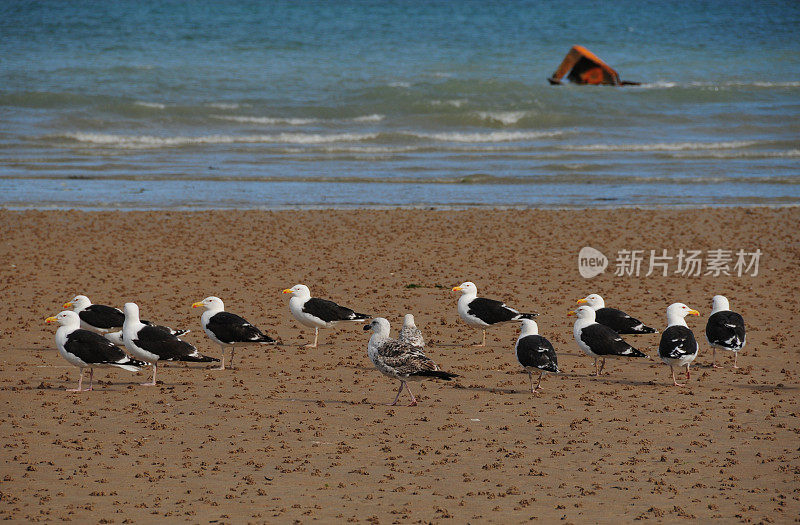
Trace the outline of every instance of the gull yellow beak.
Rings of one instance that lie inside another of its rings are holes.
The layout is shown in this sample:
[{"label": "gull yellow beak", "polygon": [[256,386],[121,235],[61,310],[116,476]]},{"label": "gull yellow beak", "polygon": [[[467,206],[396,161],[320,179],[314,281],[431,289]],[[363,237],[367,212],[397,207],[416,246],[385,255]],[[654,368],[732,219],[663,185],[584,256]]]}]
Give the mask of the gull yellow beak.
[{"label": "gull yellow beak", "polygon": [[462,290],[462,287],[458,286],[452,288],[452,291],[458,291]]},{"label": "gull yellow beak", "polygon": [[201,302],[196,302],[192,304],[193,309],[194,308],[202,307],[205,305]]},{"label": "gull yellow beak", "polygon": [[282,293],[286,294],[289,293],[293,293],[293,291],[292,290],[287,288],[282,291]]},{"label": "gull yellow beak", "polygon": [[692,315],[698,316],[700,315],[698,311],[693,309],[690,309],[688,313]]},{"label": "gull yellow beak", "polygon": [[576,304],[583,304],[587,303],[587,300],[584,298],[576,301]]},{"label": "gull yellow beak", "polygon": [[63,308],[71,308],[72,306],[72,302],[67,302],[62,305]]},{"label": "gull yellow beak", "polygon": [[567,314],[567,316],[572,316],[576,315],[576,312],[574,311],[569,311]]},{"label": "gull yellow beak", "polygon": [[46,324],[47,323],[50,323],[58,321],[56,320],[58,319],[54,316],[51,316],[45,319]]}]

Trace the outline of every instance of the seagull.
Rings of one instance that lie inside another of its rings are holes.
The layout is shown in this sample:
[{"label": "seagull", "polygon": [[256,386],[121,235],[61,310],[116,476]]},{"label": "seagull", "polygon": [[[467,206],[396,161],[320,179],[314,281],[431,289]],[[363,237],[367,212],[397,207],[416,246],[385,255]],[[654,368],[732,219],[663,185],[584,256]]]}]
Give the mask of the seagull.
[{"label": "seagull", "polygon": [[339,305],[329,300],[311,297],[309,288],[301,283],[290,288],[284,289],[282,293],[287,294],[292,294],[289,305],[292,314],[302,325],[315,328],[315,336],[314,343],[305,345],[310,348],[316,348],[317,346],[319,328],[328,328],[342,321],[364,322],[371,317],[365,314],[357,313],[350,309]]},{"label": "seagull", "polygon": [[63,304],[63,308],[72,308],[75,313],[79,316],[81,328],[98,332],[106,332],[120,330],[124,321],[124,315],[122,311],[116,308],[109,306],[97,304],[92,304],[88,297],[84,295],[77,295],[70,301]]},{"label": "seagull", "polygon": [[664,363],[671,367],[673,382],[674,386],[686,386],[676,382],[674,366],[686,366],[686,379],[690,379],[690,364],[696,359],[699,347],[693,333],[688,327],[685,320],[686,315],[694,315],[699,316],[699,312],[681,303],[674,303],[667,308],[667,315],[668,325],[662,334],[659,349],[659,355]]},{"label": "seagull", "polygon": [[195,347],[169,332],[166,328],[154,325],[146,325],[139,320],[139,307],[134,303],[126,303],[124,307],[125,321],[123,327],[123,339],[128,352],[134,357],[153,365],[153,376],[151,382],[141,384],[145,386],[152,386],[156,385],[157,362],[161,360],[171,361],[210,362],[218,359],[201,355]]},{"label": "seagull", "polygon": [[417,402],[408,385],[408,381],[414,381],[429,378],[437,378],[445,380],[450,380],[458,375],[439,370],[438,366],[417,347],[389,338],[390,324],[385,318],[375,318],[363,329],[373,331],[368,344],[367,351],[369,357],[378,371],[390,378],[397,379],[401,382],[395,399],[389,406],[396,406],[404,385],[408,391],[412,401],[408,406],[416,406]]},{"label": "seagull", "polygon": [[739,314],[730,310],[728,299],[721,295],[715,295],[712,300],[712,311],[706,326],[706,337],[712,348],[712,367],[717,368],[722,368],[716,364],[715,355],[717,348],[734,352],[734,368],[738,368],[737,363],[738,353],[746,344],[746,332],[743,317]]},{"label": "seagull", "polygon": [[[63,308],[72,308],[74,312],[79,315],[82,329],[92,330],[104,334],[109,334],[108,339],[116,344],[121,345],[122,338],[121,331],[124,321],[124,313],[117,308],[105,305],[96,304],[92,304],[89,298],[84,295],[77,295],[70,301],[63,304]],[[172,334],[178,337],[190,332],[190,330],[175,330],[169,327],[163,327],[170,331]],[[142,323],[148,325],[153,324],[148,321],[142,319]]]},{"label": "seagull", "polygon": [[[518,362],[528,372],[531,392],[535,393],[540,387],[541,381],[545,372],[560,373],[557,363],[557,356],[551,342],[539,335],[537,323],[533,320],[522,318],[520,335],[515,345],[515,351]],[[532,373],[537,370],[541,373],[535,388],[532,383]]]},{"label": "seagull", "polygon": [[235,347],[250,344],[269,344],[277,342],[262,332],[243,318],[237,315],[224,311],[224,302],[217,297],[210,296],[201,301],[193,303],[192,308],[205,307],[206,311],[201,316],[201,325],[210,339],[220,345],[222,350],[220,370],[225,370],[225,346],[231,346],[231,358],[230,365],[233,369],[233,363]]},{"label": "seagull", "polygon": [[404,321],[398,337],[398,341],[414,346],[420,349],[424,349],[425,343],[421,330],[416,327],[414,317],[411,313],[404,316]]},{"label": "seagull", "polygon": [[[125,347],[122,329],[114,332],[107,332],[100,334],[104,337],[116,345],[121,347]],[[142,324],[149,326],[153,326],[167,331],[173,336],[180,337],[192,331],[190,330],[176,330],[166,326],[155,325],[149,321],[141,320]]]},{"label": "seagull", "polygon": [[539,315],[535,313],[522,313],[507,306],[501,301],[477,297],[477,286],[473,283],[468,281],[451,289],[455,291],[461,291],[462,294],[458,301],[457,308],[460,317],[470,326],[481,328],[483,332],[483,338],[482,343],[473,346],[482,347],[486,345],[486,328],[498,324],[525,319],[532,319]]},{"label": "seagull", "polygon": [[[582,306],[573,311],[568,312],[568,315],[577,315],[573,331],[574,337],[579,347],[588,355],[593,358],[597,376],[601,375],[607,357],[623,356],[628,357],[648,357],[647,355],[629,345],[612,329],[596,322],[594,310],[588,306]],[[603,361],[598,369],[598,360]]]},{"label": "seagull", "polygon": [[[93,373],[94,367],[116,367],[131,371],[138,372],[145,363],[129,358],[122,350],[99,334],[92,331],[80,328],[81,322],[79,315],[72,311],[63,311],[55,316],[49,317],[44,321],[48,323],[57,322],[61,325],[56,332],[55,339],[60,355],[67,361],[80,369],[79,385],[74,389],[66,389],[70,392],[92,391]],[[90,383],[87,389],[82,389],[82,381],[85,368],[90,368]]]},{"label": "seagull", "polygon": [[585,304],[592,308],[595,312],[597,322],[610,328],[619,334],[636,334],[657,333],[656,329],[645,325],[639,320],[620,310],[606,307],[603,298],[597,294],[592,294],[577,301],[577,304]]}]

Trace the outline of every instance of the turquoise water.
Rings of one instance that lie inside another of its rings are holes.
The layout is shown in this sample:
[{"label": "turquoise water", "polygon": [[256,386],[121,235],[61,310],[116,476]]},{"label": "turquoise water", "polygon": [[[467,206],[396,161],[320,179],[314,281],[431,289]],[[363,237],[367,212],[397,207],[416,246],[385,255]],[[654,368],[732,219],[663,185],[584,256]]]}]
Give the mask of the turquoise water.
[{"label": "turquoise water", "polygon": [[[8,2],[0,3],[0,206],[10,208],[179,209],[386,206],[513,206],[556,207],[770,205],[800,205],[800,2],[569,2],[333,2]],[[583,44],[615,67],[623,79],[644,82],[638,87],[549,86],[547,80],[572,44]]]}]

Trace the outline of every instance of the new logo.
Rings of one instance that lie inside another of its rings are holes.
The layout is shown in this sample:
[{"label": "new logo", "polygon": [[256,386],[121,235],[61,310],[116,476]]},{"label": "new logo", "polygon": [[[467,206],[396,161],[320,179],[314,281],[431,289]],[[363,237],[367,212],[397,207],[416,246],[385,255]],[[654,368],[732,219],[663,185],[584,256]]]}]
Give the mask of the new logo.
[{"label": "new logo", "polygon": [[608,259],[603,253],[596,249],[588,246],[581,249],[578,256],[578,269],[581,276],[587,279],[592,278],[604,272],[608,265]]}]

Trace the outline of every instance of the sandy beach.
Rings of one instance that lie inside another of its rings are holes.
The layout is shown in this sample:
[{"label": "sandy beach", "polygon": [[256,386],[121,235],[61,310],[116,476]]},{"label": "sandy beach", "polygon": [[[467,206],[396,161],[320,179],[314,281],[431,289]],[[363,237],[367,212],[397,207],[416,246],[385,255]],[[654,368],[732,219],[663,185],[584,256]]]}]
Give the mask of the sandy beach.
[{"label": "sandy beach", "polygon": [[[800,516],[799,386],[798,331],[794,312],[800,290],[800,209],[794,207],[681,210],[493,211],[374,210],[154,212],[0,211],[0,285],[4,302],[0,317],[0,428],[3,432],[0,517],[17,521],[152,522],[159,520],[224,523],[269,522],[475,523],[660,521],[793,522]],[[68,393],[77,384],[78,370],[57,355],[53,327],[43,321],[79,292],[102,304],[139,303],[142,317],[191,332],[184,339],[216,358],[220,350],[203,332],[192,303],[212,294],[283,344],[238,350],[234,370],[216,371],[205,365],[169,363],[159,368],[158,387],[139,386],[151,373],[98,369],[94,392]],[[430,345],[429,356],[460,379],[411,384],[420,406],[389,406],[398,385],[374,370],[365,352],[369,336],[359,323],[321,331],[319,349],[301,348],[314,334],[291,318],[283,288],[305,282],[314,294],[391,321],[395,335],[404,313],[413,312]],[[657,358],[659,334],[626,337],[651,360],[610,361],[605,377],[591,377],[593,362],[574,343],[568,309],[592,291],[662,331],[668,304],[681,301],[702,313],[687,320],[700,343],[700,354],[686,388],[673,387],[668,367]],[[563,374],[545,377],[542,392],[534,396],[512,350],[520,329],[515,323],[490,329],[485,348],[470,348],[481,336],[458,319],[454,286],[468,279],[476,283],[480,294],[538,314],[539,331],[555,345]],[[615,276],[615,256],[623,251],[721,250],[762,251],[757,274],[688,276],[657,271],[647,277],[647,257],[638,276]],[[714,294],[725,294],[747,322],[748,338],[735,371],[731,353],[717,354],[724,369],[713,369],[704,329]],[[578,274],[577,254],[584,245],[597,248],[610,258],[606,273],[587,281]]]}]

